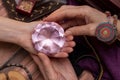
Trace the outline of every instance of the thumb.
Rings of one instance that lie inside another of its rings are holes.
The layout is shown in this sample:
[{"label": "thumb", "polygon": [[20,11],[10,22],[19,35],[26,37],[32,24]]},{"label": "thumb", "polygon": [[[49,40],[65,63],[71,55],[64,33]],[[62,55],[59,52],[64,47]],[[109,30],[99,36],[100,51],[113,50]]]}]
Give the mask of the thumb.
[{"label": "thumb", "polygon": [[55,71],[51,62],[48,56],[42,53],[39,53],[38,56],[41,62],[42,67],[43,65],[44,71],[45,73],[47,78],[51,80],[54,79],[55,73]]},{"label": "thumb", "polygon": [[82,35],[95,36],[95,34],[96,26],[98,25],[94,24],[86,24],[88,25],[76,26],[72,27],[66,30],[65,35],[71,35],[78,36]]}]

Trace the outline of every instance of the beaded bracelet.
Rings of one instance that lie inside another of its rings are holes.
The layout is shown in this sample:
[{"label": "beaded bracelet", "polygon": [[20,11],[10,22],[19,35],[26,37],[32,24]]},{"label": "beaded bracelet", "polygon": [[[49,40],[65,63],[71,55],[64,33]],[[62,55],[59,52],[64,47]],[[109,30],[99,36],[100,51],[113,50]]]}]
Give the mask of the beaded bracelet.
[{"label": "beaded bracelet", "polygon": [[32,77],[32,76],[29,71],[26,67],[20,64],[8,64],[6,65],[5,65],[1,67],[0,66],[0,70],[2,70],[9,67],[16,66],[14,67],[19,67],[25,70],[25,72],[26,72],[29,79],[29,80],[33,80]]},{"label": "beaded bracelet", "polygon": [[118,16],[116,15],[111,16],[111,13],[108,11],[105,12],[108,20],[108,22],[112,22],[110,21],[112,17],[113,19],[113,24],[115,28],[117,26]]}]

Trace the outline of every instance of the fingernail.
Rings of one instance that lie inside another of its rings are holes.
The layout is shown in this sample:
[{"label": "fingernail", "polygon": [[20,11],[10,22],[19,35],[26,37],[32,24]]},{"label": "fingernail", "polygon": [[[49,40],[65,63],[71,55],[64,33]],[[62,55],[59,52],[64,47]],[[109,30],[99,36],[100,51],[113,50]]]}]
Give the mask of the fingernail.
[{"label": "fingernail", "polygon": [[39,56],[44,53],[39,53],[37,55]]},{"label": "fingernail", "polygon": [[46,18],[48,17],[45,17],[41,20],[46,21]]},{"label": "fingernail", "polygon": [[72,35],[72,32],[68,30],[68,31],[65,32],[65,35]]}]

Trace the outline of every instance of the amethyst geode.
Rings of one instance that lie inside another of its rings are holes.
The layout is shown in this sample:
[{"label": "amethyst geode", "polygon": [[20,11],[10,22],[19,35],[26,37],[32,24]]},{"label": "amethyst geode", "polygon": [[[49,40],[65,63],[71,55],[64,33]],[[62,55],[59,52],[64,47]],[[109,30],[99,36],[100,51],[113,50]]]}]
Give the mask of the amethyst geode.
[{"label": "amethyst geode", "polygon": [[65,41],[64,32],[63,28],[58,24],[54,22],[43,22],[39,24],[34,28],[34,31],[32,35],[32,39],[35,49],[39,52],[41,52],[48,55],[54,54],[59,52],[64,45]]}]

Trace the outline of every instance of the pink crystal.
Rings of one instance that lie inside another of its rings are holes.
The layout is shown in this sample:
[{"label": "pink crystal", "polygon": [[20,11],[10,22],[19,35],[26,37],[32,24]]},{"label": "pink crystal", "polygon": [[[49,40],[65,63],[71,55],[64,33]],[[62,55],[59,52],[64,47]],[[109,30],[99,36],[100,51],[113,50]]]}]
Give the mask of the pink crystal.
[{"label": "pink crystal", "polygon": [[59,52],[64,45],[65,41],[64,32],[63,28],[61,26],[54,22],[43,22],[39,24],[35,27],[34,33],[32,35],[32,39],[35,49],[39,52],[45,53],[45,54],[49,55],[54,54]]}]

